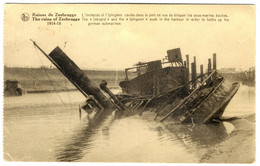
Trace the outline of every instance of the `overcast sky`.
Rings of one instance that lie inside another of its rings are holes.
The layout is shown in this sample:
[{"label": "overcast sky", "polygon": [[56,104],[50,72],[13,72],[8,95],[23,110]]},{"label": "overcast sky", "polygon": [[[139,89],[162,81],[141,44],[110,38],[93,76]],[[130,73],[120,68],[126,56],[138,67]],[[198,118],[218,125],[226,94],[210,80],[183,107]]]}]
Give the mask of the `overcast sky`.
[{"label": "overcast sky", "polygon": [[[165,57],[168,49],[181,48],[183,59],[187,53],[191,57],[196,56],[198,64],[207,64],[208,58],[212,58],[212,53],[217,53],[217,68],[232,67],[245,69],[255,66],[255,7],[247,5],[199,5],[195,6],[179,5],[93,5],[87,4],[74,5],[70,4],[64,5],[53,5],[48,4],[42,5],[9,5],[5,5],[4,36],[4,65],[11,66],[26,66],[35,67],[43,65],[50,65],[50,63],[41,53],[36,51],[30,39],[33,39],[46,53],[50,53],[58,45],[80,68],[108,68],[123,69],[131,66],[139,61],[147,61],[161,59]],[[120,25],[92,26],[88,26],[87,22],[82,21],[78,22],[62,22],[62,25],[46,25],[46,22],[36,22],[31,20],[32,13],[38,13],[47,14],[50,13],[65,13],[76,14],[80,19],[83,12],[88,14],[95,13],[130,14],[130,13],[165,14],[224,14],[228,15],[229,22],[176,22],[171,21],[167,22],[125,22]],[[21,13],[28,13],[30,17],[29,21],[25,22],[21,20]]]}]

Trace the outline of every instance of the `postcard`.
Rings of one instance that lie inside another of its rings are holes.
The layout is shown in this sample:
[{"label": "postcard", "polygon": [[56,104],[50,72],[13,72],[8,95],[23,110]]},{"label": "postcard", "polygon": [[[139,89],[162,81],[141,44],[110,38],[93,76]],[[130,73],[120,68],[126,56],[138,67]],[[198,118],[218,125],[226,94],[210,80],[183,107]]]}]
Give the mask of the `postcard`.
[{"label": "postcard", "polygon": [[160,163],[254,163],[256,159],[255,118],[255,42],[256,9],[254,5],[231,5],[217,4],[213,5],[177,4],[4,4],[4,84],[3,157],[6,162],[107,162]]}]

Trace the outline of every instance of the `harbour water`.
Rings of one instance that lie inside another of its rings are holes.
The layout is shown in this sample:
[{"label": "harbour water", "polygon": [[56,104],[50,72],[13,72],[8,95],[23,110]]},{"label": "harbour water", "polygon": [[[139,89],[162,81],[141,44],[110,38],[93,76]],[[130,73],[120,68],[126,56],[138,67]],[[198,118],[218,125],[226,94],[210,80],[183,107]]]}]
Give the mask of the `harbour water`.
[{"label": "harbour water", "polygon": [[[84,96],[77,91],[69,92],[29,94],[16,97],[8,97],[4,98],[4,159],[7,161],[67,161],[100,162],[163,162],[186,163],[194,163],[199,162],[201,157],[209,148],[218,144],[225,140],[233,130],[234,126],[229,122],[222,122],[218,124],[204,125],[165,125],[152,120],[154,115],[151,113],[146,113],[142,116],[137,115],[118,119],[114,117],[114,113],[107,115],[94,124],[83,110],[80,118],[79,113],[79,105],[84,104]],[[224,117],[231,117],[247,115],[255,113],[255,87],[250,87],[241,85],[239,90],[225,110]]]}]

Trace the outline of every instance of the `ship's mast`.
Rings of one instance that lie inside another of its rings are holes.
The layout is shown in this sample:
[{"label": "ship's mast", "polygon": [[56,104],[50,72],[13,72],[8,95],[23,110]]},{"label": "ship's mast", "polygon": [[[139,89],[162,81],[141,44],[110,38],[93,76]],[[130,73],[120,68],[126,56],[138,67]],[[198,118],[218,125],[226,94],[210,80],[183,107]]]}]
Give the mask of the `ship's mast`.
[{"label": "ship's mast", "polygon": [[55,65],[60,72],[63,72],[61,73],[67,77],[65,78],[69,78],[68,79],[81,93],[86,97],[88,97],[88,96],[75,82],[65,75],[67,74],[65,73],[64,72],[58,64],[46,53],[39,47],[40,46],[36,44],[36,42],[31,39],[30,39],[33,43],[35,47],[41,51],[45,57],[47,57],[51,62],[51,63]]},{"label": "ship's mast", "polygon": [[58,69],[81,93],[87,98],[91,95],[92,96],[101,104],[103,108],[115,108],[115,106],[109,98],[103,94],[99,88],[94,85],[91,81],[84,73],[59,47],[56,47],[50,54],[46,54],[32,39],[29,39],[33,42],[34,46],[42,52]]}]

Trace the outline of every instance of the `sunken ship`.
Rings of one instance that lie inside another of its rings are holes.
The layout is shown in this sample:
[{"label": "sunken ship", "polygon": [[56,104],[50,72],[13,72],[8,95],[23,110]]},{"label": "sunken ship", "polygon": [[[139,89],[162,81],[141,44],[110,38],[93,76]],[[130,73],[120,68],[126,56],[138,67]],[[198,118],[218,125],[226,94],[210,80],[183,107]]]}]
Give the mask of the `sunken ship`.
[{"label": "sunken ship", "polygon": [[139,62],[132,67],[125,69],[125,80],[118,84],[122,89],[122,93],[117,94],[113,94],[111,90],[107,87],[107,83],[104,79],[99,86],[95,85],[69,57],[57,46],[50,54],[46,54],[34,41],[32,41],[35,47],[41,51],[59,70],[86,98],[86,102],[82,108],[89,114],[94,114],[94,117],[98,119],[102,114],[108,114],[114,111],[119,115],[128,116],[135,114],[141,115],[147,111],[151,111],[155,113],[154,120],[161,122],[170,121],[176,123],[208,123],[218,121],[222,115],[226,107],[239,88],[239,84],[229,82],[216,71],[216,54],[213,54],[213,66],[209,58],[207,72],[203,73],[203,65],[200,65],[200,75],[196,70],[196,56],[190,65],[189,55],[186,55],[186,61],[183,61],[180,48],[172,49],[167,51],[167,55],[163,60],[159,60],[147,62]]}]

